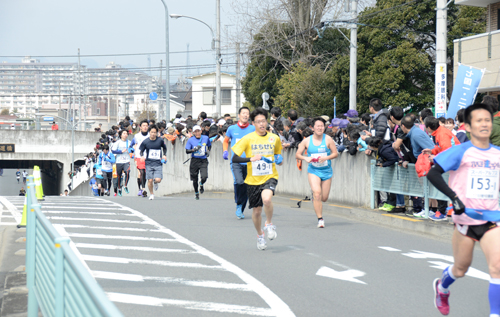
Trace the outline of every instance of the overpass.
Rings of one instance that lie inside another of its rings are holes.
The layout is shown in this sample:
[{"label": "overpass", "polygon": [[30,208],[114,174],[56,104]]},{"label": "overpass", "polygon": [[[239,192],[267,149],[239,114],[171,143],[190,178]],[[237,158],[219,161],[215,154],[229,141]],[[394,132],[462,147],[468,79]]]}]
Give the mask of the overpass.
[{"label": "overpass", "polygon": [[[38,165],[42,172],[42,179],[44,186],[44,193],[47,195],[58,195],[70,180],[68,174],[70,170],[72,156],[71,145],[71,131],[16,130],[0,130],[0,144],[15,144],[15,152],[11,153],[0,152],[0,168],[17,168],[24,169],[33,168],[34,165]],[[92,151],[100,136],[99,132],[85,132],[75,131],[75,144],[74,149],[75,165],[78,166],[84,156]]]}]

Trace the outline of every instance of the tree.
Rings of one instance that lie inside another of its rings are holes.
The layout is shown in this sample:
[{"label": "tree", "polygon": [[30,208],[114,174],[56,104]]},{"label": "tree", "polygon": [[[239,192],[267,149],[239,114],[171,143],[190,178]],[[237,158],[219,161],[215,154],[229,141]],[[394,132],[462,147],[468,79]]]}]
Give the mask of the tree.
[{"label": "tree", "polygon": [[8,109],[5,108],[0,111],[0,115],[9,115],[9,113],[10,113]]},{"label": "tree", "polygon": [[[417,110],[427,107],[432,107],[434,103],[434,88],[435,44],[436,40],[435,31],[435,1],[420,1],[407,5],[401,0],[378,0],[375,7],[367,9],[361,13],[358,37],[358,65],[357,70],[358,76],[357,91],[358,111],[363,112],[367,111],[369,100],[373,98],[379,98],[387,105],[406,107],[412,106],[412,110]],[[466,36],[469,32],[476,32],[484,30],[484,22],[481,18],[484,14],[484,9],[467,7],[450,4],[448,10],[449,31],[448,44],[448,76],[452,78],[453,53],[452,44],[453,39]],[[336,94],[343,107],[347,107],[348,100],[349,74],[349,55],[340,58],[333,68],[333,72]],[[381,13],[376,13],[381,10],[386,10]]]},{"label": "tree", "polygon": [[143,120],[147,120],[147,119],[156,121],[156,115],[154,111],[154,108],[148,104],[146,104],[142,106],[142,111],[137,117],[137,122],[141,122]]},{"label": "tree", "polygon": [[284,113],[290,109],[296,109],[301,116],[306,116],[333,115],[333,84],[325,71],[321,69],[320,65],[309,67],[304,63],[300,62],[293,66],[291,71],[281,77],[277,83],[279,88],[279,94],[274,105],[280,107]]}]

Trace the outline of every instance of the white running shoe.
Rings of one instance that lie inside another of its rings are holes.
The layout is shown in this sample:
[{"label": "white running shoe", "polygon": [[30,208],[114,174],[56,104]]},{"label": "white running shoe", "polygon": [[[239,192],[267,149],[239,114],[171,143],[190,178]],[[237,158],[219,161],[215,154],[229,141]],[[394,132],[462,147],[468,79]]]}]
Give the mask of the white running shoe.
[{"label": "white running shoe", "polygon": [[258,235],[257,244],[257,248],[260,250],[265,250],[267,247],[267,245],[264,234],[262,235]]},{"label": "white running shoe", "polygon": [[154,185],[154,191],[157,191],[159,187],[158,183],[155,182]]},{"label": "white running shoe", "polygon": [[267,231],[267,235],[269,240],[273,240],[277,237],[276,226],[271,223],[265,225],[264,230]]},{"label": "white running shoe", "polygon": [[320,228],[324,228],[324,220],[322,219],[317,221],[319,222],[318,223],[317,227]]},{"label": "white running shoe", "polygon": [[149,200],[154,200],[154,195],[150,195]]}]

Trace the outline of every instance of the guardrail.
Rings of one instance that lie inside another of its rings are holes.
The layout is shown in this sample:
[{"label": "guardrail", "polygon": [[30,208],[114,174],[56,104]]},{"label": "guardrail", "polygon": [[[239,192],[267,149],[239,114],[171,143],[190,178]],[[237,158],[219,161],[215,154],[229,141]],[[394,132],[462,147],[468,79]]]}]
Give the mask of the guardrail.
[{"label": "guardrail", "polygon": [[26,264],[28,295],[28,317],[37,317],[39,309],[44,316],[124,316],[109,299],[98,284],[71,249],[69,245],[70,238],[61,236],[43,214],[36,198],[34,179],[30,175],[27,191],[27,227]]},{"label": "guardrail", "polygon": [[[419,197],[423,197],[424,201],[425,217],[429,218],[429,199],[448,200],[450,199],[438,190],[428,181],[427,177],[419,178],[415,169],[415,164],[408,164],[408,168],[404,168],[396,164],[389,167],[382,167],[376,166],[376,161],[371,159],[371,208],[375,209],[376,205],[375,200],[375,191],[381,191],[398,194]],[[449,173],[446,173],[442,175],[448,183]]]}]

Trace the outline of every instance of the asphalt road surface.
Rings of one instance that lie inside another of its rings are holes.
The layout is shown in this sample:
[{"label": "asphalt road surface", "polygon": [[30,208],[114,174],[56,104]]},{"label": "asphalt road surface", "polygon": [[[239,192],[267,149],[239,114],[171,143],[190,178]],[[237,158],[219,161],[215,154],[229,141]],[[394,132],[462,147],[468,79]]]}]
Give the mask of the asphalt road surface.
[{"label": "asphalt road surface", "polygon": [[[110,298],[126,316],[238,316],[242,315],[275,316],[441,316],[433,304],[432,281],[453,261],[450,241],[444,242],[367,223],[355,221],[325,214],[325,229],[317,229],[315,215],[311,210],[293,208],[286,204],[276,205],[273,222],[277,227],[278,238],[268,242],[268,249],[260,252],[256,247],[256,233],[248,212],[245,220],[237,220],[230,194],[217,195],[205,193],[198,202],[191,194],[168,197],[156,197],[153,201],[130,194],[125,197],[47,197],[41,207],[59,232],[69,236],[91,272]],[[478,248],[469,275],[457,281],[451,288],[451,316],[485,316],[489,315],[487,265],[482,253]],[[12,207],[22,211],[23,197],[7,197]]]}]

